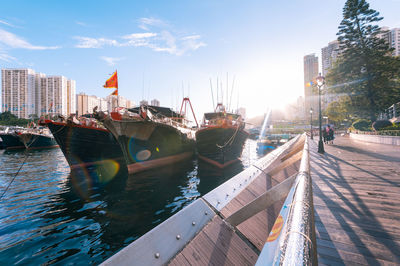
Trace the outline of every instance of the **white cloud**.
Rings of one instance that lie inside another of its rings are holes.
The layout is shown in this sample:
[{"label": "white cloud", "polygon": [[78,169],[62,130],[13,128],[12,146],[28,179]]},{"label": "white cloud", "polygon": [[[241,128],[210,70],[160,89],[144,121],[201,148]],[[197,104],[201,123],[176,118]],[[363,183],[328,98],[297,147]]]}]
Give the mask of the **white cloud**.
[{"label": "white cloud", "polygon": [[2,43],[8,47],[13,48],[19,48],[33,50],[42,50],[57,49],[61,47],[57,46],[36,46],[31,44],[25,40],[10,32],[0,29],[0,43]]},{"label": "white cloud", "polygon": [[8,54],[0,53],[0,61],[10,62],[15,61],[13,62],[17,62],[17,59],[16,58],[9,55]]},{"label": "white cloud", "polygon": [[86,23],[79,21],[75,21],[76,24],[82,26],[87,27],[88,25]]},{"label": "white cloud", "polygon": [[100,59],[104,60],[108,65],[113,66],[119,61],[123,60],[124,58],[109,57],[105,56],[101,56]]},{"label": "white cloud", "polygon": [[6,25],[10,27],[16,27],[14,25],[3,20],[0,20],[0,24],[2,24]]},{"label": "white cloud", "polygon": [[106,46],[123,47],[147,47],[157,52],[164,52],[175,55],[180,56],[188,52],[196,50],[207,45],[201,41],[201,36],[199,35],[178,36],[174,31],[164,30],[160,30],[160,32],[149,32],[149,26],[155,26],[163,28],[168,27],[167,23],[161,20],[153,18],[139,18],[139,27],[147,31],[148,32],[137,33],[133,33],[121,36],[120,39],[112,40],[114,39],[83,37],[74,37],[80,41],[75,47],[80,48],[102,48]]},{"label": "white cloud", "polygon": [[154,18],[150,17],[151,18],[142,18],[138,19],[139,23],[139,25],[138,27],[142,29],[147,31],[149,30],[149,26],[163,27],[168,25],[169,24],[159,19]]},{"label": "white cloud", "polygon": [[204,42],[200,41],[201,37],[200,35],[191,35],[193,36],[188,36],[184,37],[181,39],[183,43],[183,49],[186,50],[193,50],[193,51],[198,49],[201,47],[206,46],[206,44]]},{"label": "white cloud", "polygon": [[200,35],[195,35],[187,36],[183,37],[178,40],[168,31],[163,31],[161,34],[160,43],[156,44],[151,47],[154,51],[161,52],[168,52],[168,53],[180,56],[187,52],[196,50],[201,47],[206,45],[205,43],[200,41],[201,37]]},{"label": "white cloud", "polygon": [[118,42],[118,41],[110,39],[102,38],[98,38],[82,37],[78,36],[74,38],[77,39],[80,41],[77,45],[74,46],[77,48],[101,48],[105,46],[121,46]]},{"label": "white cloud", "polygon": [[127,35],[125,35],[121,38],[126,39],[138,39],[149,38],[157,36],[157,33],[153,33],[147,32],[145,33],[135,33]]}]

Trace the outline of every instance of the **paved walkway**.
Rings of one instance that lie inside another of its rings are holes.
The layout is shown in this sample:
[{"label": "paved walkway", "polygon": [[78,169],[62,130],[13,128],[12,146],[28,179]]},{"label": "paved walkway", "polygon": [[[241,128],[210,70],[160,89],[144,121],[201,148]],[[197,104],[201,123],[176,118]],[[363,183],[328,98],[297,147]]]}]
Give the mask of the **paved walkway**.
[{"label": "paved walkway", "polygon": [[333,145],[325,145],[326,154],[321,155],[317,153],[317,138],[310,142],[311,173],[313,181],[313,186],[318,257],[319,265],[400,265],[400,146],[365,143],[352,140],[348,137],[338,137]]}]

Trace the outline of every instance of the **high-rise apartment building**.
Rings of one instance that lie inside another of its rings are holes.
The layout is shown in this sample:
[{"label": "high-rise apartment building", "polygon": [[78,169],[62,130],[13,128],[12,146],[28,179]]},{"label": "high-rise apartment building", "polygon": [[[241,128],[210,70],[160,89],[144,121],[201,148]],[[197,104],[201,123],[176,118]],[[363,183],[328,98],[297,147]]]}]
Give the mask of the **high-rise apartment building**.
[{"label": "high-rise apartment building", "polygon": [[392,48],[394,48],[393,55],[394,56],[400,56],[400,28],[393,28],[390,32],[390,42],[389,42]]},{"label": "high-rise apartment building", "polygon": [[2,112],[9,111],[13,114],[20,118],[29,118],[29,116],[35,114],[35,92],[36,94],[35,85],[35,72],[31,69],[2,69]]},{"label": "high-rise apartment building", "polygon": [[155,99],[151,100],[151,105],[154,106],[158,106],[159,108],[160,104],[160,101],[156,100],[158,99]]},{"label": "high-rise apartment building", "polygon": [[325,47],[321,49],[321,53],[322,57],[321,56],[322,62],[322,75],[325,76],[327,75],[328,71],[332,68],[333,64],[337,58],[339,51],[339,41],[335,40],[331,42],[329,42],[328,46]]},{"label": "high-rise apartment building", "polygon": [[92,114],[93,112],[94,107],[98,106],[98,111],[105,111],[107,110],[102,110],[101,106],[102,102],[101,103],[101,98],[91,95],[87,95],[83,93],[81,93],[76,96],[77,108],[78,117],[86,114]]},{"label": "high-rise apartment building", "polygon": [[148,105],[148,101],[146,100],[142,100],[141,102],[140,100],[140,105]]},{"label": "high-rise apartment building", "polygon": [[76,82],[73,80],[67,80],[67,113],[70,114],[75,113],[76,111],[76,96],[75,98],[76,92]]},{"label": "high-rise apartment building", "polygon": [[[60,76],[51,76],[47,77],[42,73],[36,73],[31,69],[2,69],[2,112],[8,111],[20,118],[30,118],[31,115],[40,116],[46,114],[54,115],[59,114],[66,116],[75,112],[75,81],[69,81],[66,77]],[[68,90],[68,82],[70,84]]]},{"label": "high-rise apartment building", "polygon": [[313,108],[313,110],[318,110],[318,95],[315,94],[313,90],[315,82],[315,78],[319,75],[318,68],[318,58],[315,54],[312,54],[304,56],[304,85],[305,107],[305,114],[307,117],[310,109],[311,108]]}]

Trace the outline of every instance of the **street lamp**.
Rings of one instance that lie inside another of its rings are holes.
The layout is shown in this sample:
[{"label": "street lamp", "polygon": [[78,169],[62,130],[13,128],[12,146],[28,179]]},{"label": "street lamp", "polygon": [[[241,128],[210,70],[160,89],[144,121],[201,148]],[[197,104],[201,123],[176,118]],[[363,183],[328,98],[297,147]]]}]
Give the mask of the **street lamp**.
[{"label": "street lamp", "polygon": [[310,131],[311,129],[310,137],[312,141],[313,139],[313,132],[312,123],[313,119],[312,121],[313,108],[310,108]]},{"label": "street lamp", "polygon": [[318,76],[316,79],[318,90],[319,96],[318,100],[319,106],[319,133],[318,152],[320,153],[324,153],[324,145],[322,139],[322,123],[321,104],[321,89],[325,83],[325,79],[320,72]]}]

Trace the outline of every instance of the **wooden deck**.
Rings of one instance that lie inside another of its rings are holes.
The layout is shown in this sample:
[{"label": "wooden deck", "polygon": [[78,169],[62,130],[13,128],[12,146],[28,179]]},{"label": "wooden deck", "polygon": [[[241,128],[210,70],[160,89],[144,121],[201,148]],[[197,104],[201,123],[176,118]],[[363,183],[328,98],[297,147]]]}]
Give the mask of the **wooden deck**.
[{"label": "wooden deck", "polygon": [[[297,162],[276,173],[272,177],[261,174],[245,189],[221,210],[220,215],[223,217],[216,216],[184,249],[168,264],[173,265],[254,265],[274,223],[281,208],[284,200],[276,203],[266,210],[260,212],[236,227],[234,228],[221,219],[228,217],[233,213],[267,191],[267,190],[289,177],[298,172],[300,161]],[[277,160],[264,170],[266,172],[273,170],[282,162],[281,159],[289,152],[285,152]]]},{"label": "wooden deck", "polygon": [[[400,146],[386,145],[353,141],[347,137],[339,137],[334,144],[325,146],[326,154],[317,154],[317,140],[309,141],[309,157],[312,182],[317,252],[319,265],[400,265]],[[263,264],[269,264],[271,254],[277,254],[277,244],[269,245],[262,249],[284,202],[283,195],[277,194],[267,200],[262,195],[271,195],[271,188],[298,172],[304,138],[280,153],[270,154],[272,159],[278,157],[272,164],[262,163],[266,168],[257,172],[249,168],[231,180],[234,184],[226,183],[206,195],[163,223],[123,250],[110,260],[106,261],[105,265],[130,265],[140,257],[144,265],[254,265],[260,256]],[[303,199],[292,193],[285,206],[293,208],[293,213],[300,217],[308,204],[298,205]],[[297,233],[295,240],[314,243],[314,234],[302,234],[300,229],[295,229],[290,233]],[[288,258],[312,259],[314,252],[308,254],[306,258],[290,252]],[[307,172],[308,156],[304,156],[300,171]],[[304,192],[304,177],[303,173],[297,177],[302,181],[303,187],[297,183],[295,187]],[[281,184],[272,190],[286,191]],[[309,227],[313,220],[307,219]],[[238,188],[249,181],[249,185]],[[201,224],[198,230],[193,226]],[[178,243],[180,247],[170,248]],[[291,184],[288,179],[283,184]],[[275,204],[267,206],[268,201]],[[287,232],[281,235],[288,236]],[[290,242],[296,244],[301,242]]]},{"label": "wooden deck", "polygon": [[333,145],[325,145],[326,154],[322,155],[318,154],[316,140],[310,142],[310,163],[313,186],[315,214],[318,260],[320,265],[400,265],[400,146],[357,142],[347,137],[339,137]]}]

